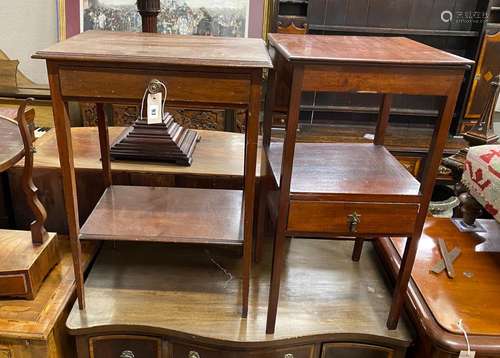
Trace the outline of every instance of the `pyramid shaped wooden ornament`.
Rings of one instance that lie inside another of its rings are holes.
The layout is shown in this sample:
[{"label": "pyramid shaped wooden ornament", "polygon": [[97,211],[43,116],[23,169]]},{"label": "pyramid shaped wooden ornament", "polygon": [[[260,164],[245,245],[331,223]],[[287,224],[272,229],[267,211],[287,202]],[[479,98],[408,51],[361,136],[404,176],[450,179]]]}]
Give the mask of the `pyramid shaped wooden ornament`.
[{"label": "pyramid shaped wooden ornament", "polygon": [[126,129],[111,146],[110,155],[112,160],[122,159],[131,160],[170,162],[180,165],[190,166],[192,162],[192,155],[196,145],[200,138],[197,132],[184,128],[174,121],[173,116],[164,111],[168,92],[166,84],[156,79],[152,79],[145,90],[142,100],[139,116],[132,126]]},{"label": "pyramid shaped wooden ornament", "polygon": [[196,145],[200,138],[199,134],[193,130],[187,129],[175,122],[173,117],[170,113],[165,113],[162,123],[152,124],[148,124],[146,120],[140,119],[136,120],[133,125],[124,131],[111,146],[110,154],[112,160],[133,160],[167,162],[174,163],[180,165],[190,166],[192,162],[192,156]]}]

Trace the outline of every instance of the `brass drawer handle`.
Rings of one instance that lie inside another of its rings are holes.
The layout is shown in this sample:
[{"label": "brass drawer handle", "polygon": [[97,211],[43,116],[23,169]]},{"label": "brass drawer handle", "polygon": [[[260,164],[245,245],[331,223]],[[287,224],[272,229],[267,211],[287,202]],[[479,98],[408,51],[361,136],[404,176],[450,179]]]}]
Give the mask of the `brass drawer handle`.
[{"label": "brass drawer handle", "polygon": [[355,210],[353,213],[348,215],[347,220],[347,221],[349,228],[349,232],[354,233],[358,232],[357,231],[357,228],[361,221],[361,215],[359,215]]},{"label": "brass drawer handle", "polygon": [[135,358],[135,356],[133,352],[129,350],[124,350],[126,351],[122,351],[120,355],[120,358]]},{"label": "brass drawer handle", "polygon": [[284,355],[284,358],[294,358],[294,354],[290,353],[288,353]]},{"label": "brass drawer handle", "polygon": [[200,358],[200,354],[198,352],[194,351],[190,351],[188,355],[188,358]]}]

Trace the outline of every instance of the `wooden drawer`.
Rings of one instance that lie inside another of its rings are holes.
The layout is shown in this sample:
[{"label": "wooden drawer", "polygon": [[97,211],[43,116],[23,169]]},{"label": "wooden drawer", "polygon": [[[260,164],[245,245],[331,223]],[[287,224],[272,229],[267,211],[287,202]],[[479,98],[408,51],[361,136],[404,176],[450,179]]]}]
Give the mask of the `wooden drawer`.
[{"label": "wooden drawer", "polygon": [[268,351],[257,352],[251,353],[249,357],[254,358],[313,358],[314,352],[314,346],[304,346],[294,347],[279,349]]},{"label": "wooden drawer", "polygon": [[106,336],[91,337],[89,340],[89,352],[90,358],[161,358],[162,344],[159,338],[144,336],[122,335],[110,335]]},{"label": "wooden drawer", "polygon": [[0,275],[0,296],[24,296],[28,294],[28,289],[26,280],[25,275],[21,274],[14,274],[10,275]]},{"label": "wooden drawer", "polygon": [[313,358],[314,346],[302,346],[269,350],[259,350],[250,352],[234,351],[226,351],[189,345],[179,344],[174,344],[172,349],[173,351],[172,358]]},{"label": "wooden drawer", "polygon": [[324,344],[322,350],[321,358],[392,358],[401,357],[394,350],[389,348],[369,345],[352,343],[331,343],[327,344]]},{"label": "wooden drawer", "polygon": [[[393,203],[343,202],[315,201],[305,201],[293,200],[290,204],[288,223],[288,230],[289,234],[308,233],[315,233],[356,236],[382,234],[412,234],[418,210],[418,204]],[[360,223],[350,229],[350,215],[357,215]]]},{"label": "wooden drawer", "polygon": [[[71,98],[83,98],[88,97],[119,101],[128,100],[140,100],[150,80],[156,78],[167,84],[168,92],[168,100],[172,102],[185,102],[233,104],[247,104],[249,100],[250,79],[226,73],[226,78],[215,78],[206,73],[190,72],[177,72],[160,71],[152,77],[151,72],[130,69],[118,70],[111,69],[101,70],[83,67],[75,68],[63,67],[60,71],[61,92],[64,97]],[[211,89],[207,92],[207,82]],[[123,86],[124,81],[129,85]]]}]

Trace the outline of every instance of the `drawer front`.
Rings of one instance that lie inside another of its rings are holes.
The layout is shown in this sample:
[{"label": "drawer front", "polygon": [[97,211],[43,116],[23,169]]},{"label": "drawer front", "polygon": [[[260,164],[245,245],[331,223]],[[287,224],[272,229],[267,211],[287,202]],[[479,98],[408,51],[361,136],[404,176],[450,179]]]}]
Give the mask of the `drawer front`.
[{"label": "drawer front", "polygon": [[179,344],[173,344],[173,358],[313,358],[314,346],[304,346],[285,348],[270,350],[260,350],[248,352],[226,351],[189,345]]},{"label": "drawer front", "polygon": [[314,346],[303,346],[278,349],[270,351],[256,352],[250,354],[250,358],[313,358],[314,352]]},{"label": "drawer front", "polygon": [[356,236],[368,235],[411,234],[414,228],[418,208],[418,204],[388,203],[364,203],[316,201],[303,201],[293,200],[290,204],[288,223],[288,233],[315,233]]},{"label": "drawer front", "polygon": [[23,274],[14,274],[10,275],[0,275],[0,296],[24,296],[28,294],[28,289],[26,279]]},{"label": "drawer front", "polygon": [[90,337],[89,344],[90,358],[161,358],[161,342],[160,338],[142,336],[124,335],[112,335],[108,336]]},{"label": "drawer front", "polygon": [[396,352],[392,349],[384,347],[375,346],[362,344],[350,343],[331,343],[323,345],[321,358],[393,358],[397,357]]},{"label": "drawer front", "polygon": [[226,74],[227,78],[214,78],[205,73],[186,72],[179,74],[179,72],[158,71],[154,75],[149,72],[137,70],[118,70],[110,69],[103,71],[91,68],[61,68],[60,73],[61,92],[64,97],[77,98],[100,98],[110,100],[141,100],[149,81],[155,78],[163,82],[167,85],[168,92],[167,97],[169,101],[186,102],[232,104],[246,104],[249,100],[250,79],[239,77],[234,75]]},{"label": "drawer front", "polygon": [[172,349],[172,358],[230,358],[239,356],[237,352],[227,352],[209,348],[194,346],[195,345],[173,344]]}]

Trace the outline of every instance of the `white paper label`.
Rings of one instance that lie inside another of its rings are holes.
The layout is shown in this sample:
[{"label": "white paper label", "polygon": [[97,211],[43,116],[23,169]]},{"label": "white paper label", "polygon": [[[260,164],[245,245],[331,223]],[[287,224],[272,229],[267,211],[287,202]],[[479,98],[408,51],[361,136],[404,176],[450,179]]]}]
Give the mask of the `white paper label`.
[{"label": "white paper label", "polygon": [[147,101],[147,124],[157,124],[162,122],[163,113],[162,112],[162,93],[156,93],[154,94],[149,94]]},{"label": "white paper label", "polygon": [[460,351],[459,358],[473,358],[475,357],[475,353],[477,353],[474,351],[470,351],[470,353],[467,351]]}]

